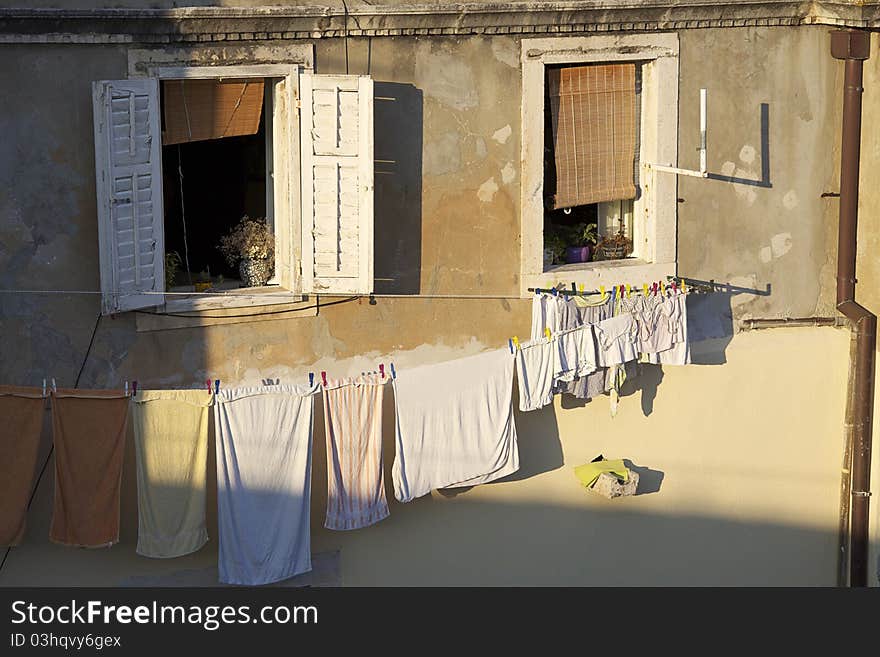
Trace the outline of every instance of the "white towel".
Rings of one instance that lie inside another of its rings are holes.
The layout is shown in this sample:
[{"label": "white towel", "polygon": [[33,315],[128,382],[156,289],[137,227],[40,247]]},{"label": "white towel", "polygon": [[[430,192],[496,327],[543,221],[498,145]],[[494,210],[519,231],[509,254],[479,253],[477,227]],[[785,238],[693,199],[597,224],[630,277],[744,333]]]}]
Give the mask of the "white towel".
[{"label": "white towel", "polygon": [[524,412],[539,409],[553,402],[553,374],[555,359],[555,345],[544,338],[538,338],[520,346],[516,356],[517,377],[519,394],[519,409]]},{"label": "white towel", "polygon": [[671,336],[672,344],[671,348],[654,353],[647,353],[642,355],[643,362],[668,365],[686,365],[691,363],[687,322],[687,295],[678,293],[664,302],[668,307],[668,314],[663,316],[661,321],[669,323],[665,328]]},{"label": "white towel", "polygon": [[396,453],[392,471],[395,494],[398,500],[406,502],[426,494],[433,489],[474,485],[495,480],[519,470],[519,460],[511,397],[513,375],[514,355],[506,348],[443,363],[399,371],[394,381],[396,416]]},{"label": "white towel", "polygon": [[217,444],[218,523],[219,537],[219,577],[223,583],[254,585],[280,581],[311,570],[309,519],[313,398],[318,387],[276,385],[222,390],[216,397],[214,409]]},{"label": "white towel", "polygon": [[385,492],[382,459],[382,409],[384,386],[388,379],[375,374],[369,374],[364,376],[330,382],[323,392],[323,399],[328,470],[328,498],[324,527],[335,530],[349,530],[363,528],[381,521],[389,515]]}]

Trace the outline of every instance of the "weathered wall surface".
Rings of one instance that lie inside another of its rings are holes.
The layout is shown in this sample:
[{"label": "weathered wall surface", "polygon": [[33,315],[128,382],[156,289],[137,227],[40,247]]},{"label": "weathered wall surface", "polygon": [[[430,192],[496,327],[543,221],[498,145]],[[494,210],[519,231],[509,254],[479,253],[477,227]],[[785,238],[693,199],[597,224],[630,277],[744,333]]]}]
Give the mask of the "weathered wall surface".
[{"label": "weathered wall surface", "polygon": [[[736,583],[834,583],[836,514],[848,338],[841,330],[742,334],[701,345],[701,366],[645,372],[642,391],[627,398],[612,422],[604,397],[581,408],[557,408],[517,417],[522,437],[523,472],[512,480],[448,498],[436,496],[392,509],[392,519],[366,531],[340,535],[321,531],[325,487],[321,419],[315,417],[314,551],[341,550],[346,583]],[[716,296],[709,318],[718,335],[732,333],[731,304],[735,317],[830,314],[834,239],[822,193],[835,175],[831,150],[838,124],[831,99],[836,74],[824,27],[682,31],[681,35],[680,164],[695,165],[698,88],[710,87],[710,169],[723,179],[682,181],[679,188],[679,273],[771,291],[770,295]],[[506,37],[348,39],[349,71],[371,74],[378,83],[376,108],[376,159],[394,160],[376,175],[377,289],[393,292],[517,295],[518,287],[520,80],[518,38]],[[341,375],[393,360],[397,367],[444,360],[505,344],[508,336],[528,334],[530,300],[376,299],[322,307],[317,317],[280,316],[274,321],[138,333],[134,314],[102,319],[80,382],[83,387],[111,386],[136,378],[143,387],[191,386],[210,376],[231,385],[274,377],[293,382],[320,368]],[[22,102],[0,106],[4,156],[0,170],[0,268],[0,288],[98,288],[90,80],[126,77],[127,59],[122,46],[3,45],[0,83],[22,90]],[[97,297],[0,296],[0,380],[33,385],[53,375],[61,386],[74,384],[98,313]],[[165,564],[135,556],[136,510],[131,457],[125,475],[124,543],[108,552],[65,550],[46,541],[52,477],[41,484],[26,547],[16,550],[0,577],[1,583],[120,583],[130,576],[168,573],[212,564],[215,544],[193,557]],[[570,469],[600,452],[666,473],[659,493],[606,505],[578,488]],[[322,73],[345,72],[345,48],[341,39],[315,42],[316,69]],[[393,427],[390,401],[386,408],[386,466],[391,468]],[[761,103],[768,104],[767,138],[761,137]]]}]

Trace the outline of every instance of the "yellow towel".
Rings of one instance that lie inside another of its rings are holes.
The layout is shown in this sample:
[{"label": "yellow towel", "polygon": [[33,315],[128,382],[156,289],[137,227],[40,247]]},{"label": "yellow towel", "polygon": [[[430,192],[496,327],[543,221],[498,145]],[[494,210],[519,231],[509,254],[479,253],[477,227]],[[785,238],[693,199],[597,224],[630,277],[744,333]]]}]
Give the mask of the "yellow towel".
[{"label": "yellow towel", "polygon": [[214,397],[206,390],[159,390],[153,391],[140,391],[134,399],[133,417],[137,462],[139,524],[137,552],[143,556],[165,558],[181,556],[199,550],[208,540],[205,519],[206,473],[209,408]]},{"label": "yellow towel", "polygon": [[626,482],[628,478],[628,472],[622,459],[615,460],[604,460],[585,464],[574,468],[575,475],[585,487],[590,487],[602,473],[609,472]]}]

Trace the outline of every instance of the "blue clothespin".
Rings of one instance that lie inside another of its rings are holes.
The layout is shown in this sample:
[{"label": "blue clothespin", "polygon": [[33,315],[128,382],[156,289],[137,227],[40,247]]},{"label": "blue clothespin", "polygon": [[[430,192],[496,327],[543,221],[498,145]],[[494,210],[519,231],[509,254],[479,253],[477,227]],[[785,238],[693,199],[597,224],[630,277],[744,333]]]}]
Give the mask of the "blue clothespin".
[{"label": "blue clothespin", "polygon": [[512,355],[513,353],[514,355],[515,351],[512,338],[511,338],[508,340],[509,344],[509,348]]},{"label": "blue clothespin", "polygon": [[138,383],[135,379],[132,383],[132,396],[136,396],[137,395]]},{"label": "blue clothespin", "polygon": [[309,378],[309,386],[312,387],[314,386],[314,374],[313,372],[309,372],[308,376]]},{"label": "blue clothespin", "polygon": [[216,381],[215,379],[214,386],[215,394],[219,394],[220,382],[220,381],[218,378]]},{"label": "blue clothespin", "polygon": [[392,378],[392,379],[396,379],[396,373],[395,368],[393,363],[390,363],[390,367]]}]

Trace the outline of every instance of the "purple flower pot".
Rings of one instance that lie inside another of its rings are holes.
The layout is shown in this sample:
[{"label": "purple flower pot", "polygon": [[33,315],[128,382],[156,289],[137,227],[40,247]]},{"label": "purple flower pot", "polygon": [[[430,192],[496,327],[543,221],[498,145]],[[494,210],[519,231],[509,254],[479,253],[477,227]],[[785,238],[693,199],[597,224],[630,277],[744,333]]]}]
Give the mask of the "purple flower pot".
[{"label": "purple flower pot", "polygon": [[590,261],[590,246],[582,246],[580,247],[566,247],[566,263],[577,263]]}]

